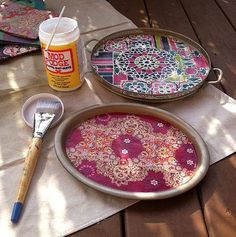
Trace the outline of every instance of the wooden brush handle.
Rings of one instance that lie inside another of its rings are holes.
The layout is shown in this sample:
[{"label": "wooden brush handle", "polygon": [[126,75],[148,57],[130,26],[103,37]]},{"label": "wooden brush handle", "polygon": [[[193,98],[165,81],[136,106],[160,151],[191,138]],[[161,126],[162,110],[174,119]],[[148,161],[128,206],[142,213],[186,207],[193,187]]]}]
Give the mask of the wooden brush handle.
[{"label": "wooden brush handle", "polygon": [[21,203],[23,204],[31,181],[38,158],[39,157],[42,143],[42,138],[32,138],[31,144],[30,144],[27,155],[25,159],[22,177],[21,178],[19,187],[16,201]]}]

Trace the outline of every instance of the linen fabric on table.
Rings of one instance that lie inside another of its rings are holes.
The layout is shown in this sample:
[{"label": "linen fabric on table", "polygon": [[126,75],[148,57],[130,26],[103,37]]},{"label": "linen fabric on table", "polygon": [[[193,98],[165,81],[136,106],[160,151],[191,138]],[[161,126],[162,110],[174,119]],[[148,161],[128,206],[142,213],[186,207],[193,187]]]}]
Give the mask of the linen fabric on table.
[{"label": "linen fabric on table", "polygon": [[[97,222],[114,214],[136,202],[136,200],[128,200],[115,197],[99,192],[88,187],[73,178],[62,166],[56,156],[54,149],[54,137],[57,127],[50,130],[45,138],[40,158],[36,168],[21,218],[17,225],[11,225],[10,218],[12,207],[22,171],[24,159],[31,138],[32,130],[25,125],[21,117],[21,108],[27,98],[38,93],[51,93],[60,97],[64,103],[65,107],[64,119],[83,108],[98,104],[107,104],[111,102],[136,102],[123,98],[108,91],[95,80],[94,74],[90,72],[86,73],[84,85],[78,90],[66,93],[53,91],[48,85],[41,54],[22,57],[8,63],[0,65],[1,74],[0,89],[0,111],[1,115],[0,152],[0,195],[1,199],[0,212],[0,225],[1,235],[9,237],[24,236],[52,237],[67,235]],[[183,100],[164,104],[150,104],[156,107],[165,109],[179,116],[195,128],[207,143],[210,152],[211,164],[227,156],[236,150],[236,129],[235,125],[236,101],[229,97],[212,86],[208,85],[194,95]],[[130,21],[115,10],[105,0],[75,0],[66,3],[65,16],[69,16],[78,20],[84,42],[94,38],[100,39],[108,34],[120,30],[135,27]],[[46,1],[47,9],[59,11],[66,1]]]}]

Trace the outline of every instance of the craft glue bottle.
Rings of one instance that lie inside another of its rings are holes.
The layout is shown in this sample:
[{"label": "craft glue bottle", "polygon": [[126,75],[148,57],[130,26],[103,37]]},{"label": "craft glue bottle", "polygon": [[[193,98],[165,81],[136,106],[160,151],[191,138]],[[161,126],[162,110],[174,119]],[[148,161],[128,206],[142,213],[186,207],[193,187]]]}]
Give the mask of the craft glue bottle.
[{"label": "craft glue bottle", "polygon": [[80,87],[84,81],[83,76],[83,62],[82,47],[80,37],[80,33],[77,21],[73,19],[65,17],[62,17],[58,26],[57,26],[55,34],[48,49],[49,50],[45,50],[46,46],[50,40],[52,35],[53,30],[58,21],[58,17],[53,18],[45,20],[40,24],[39,29],[39,37],[45,65],[48,81],[49,86],[55,90],[60,91],[69,91],[74,90]]}]

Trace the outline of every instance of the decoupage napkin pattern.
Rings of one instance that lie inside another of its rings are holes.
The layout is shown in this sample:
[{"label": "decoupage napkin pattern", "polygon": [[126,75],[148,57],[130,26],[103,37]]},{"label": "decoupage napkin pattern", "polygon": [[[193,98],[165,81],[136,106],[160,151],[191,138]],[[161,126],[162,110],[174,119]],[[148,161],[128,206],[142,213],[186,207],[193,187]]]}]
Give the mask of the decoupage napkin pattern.
[{"label": "decoupage napkin pattern", "polygon": [[38,36],[38,31],[40,23],[53,15],[51,11],[44,10],[44,0],[12,0],[10,1],[0,1],[0,16],[1,14],[0,23],[0,60],[5,60],[19,55],[38,50],[40,49],[40,46]]}]

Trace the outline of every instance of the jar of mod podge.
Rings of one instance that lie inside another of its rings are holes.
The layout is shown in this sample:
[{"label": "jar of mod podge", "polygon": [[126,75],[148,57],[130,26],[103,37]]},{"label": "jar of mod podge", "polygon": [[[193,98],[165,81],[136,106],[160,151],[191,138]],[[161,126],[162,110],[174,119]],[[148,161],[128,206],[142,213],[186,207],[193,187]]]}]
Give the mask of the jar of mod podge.
[{"label": "jar of mod podge", "polygon": [[58,91],[69,91],[74,90],[80,87],[84,81],[83,76],[83,62],[82,47],[80,37],[80,33],[77,21],[73,19],[65,17],[62,17],[57,28],[48,50],[45,50],[46,46],[49,42],[56,24],[58,23],[58,17],[53,18],[45,20],[40,24],[39,29],[39,37],[42,51],[44,59],[48,81],[49,86],[54,89]]}]

